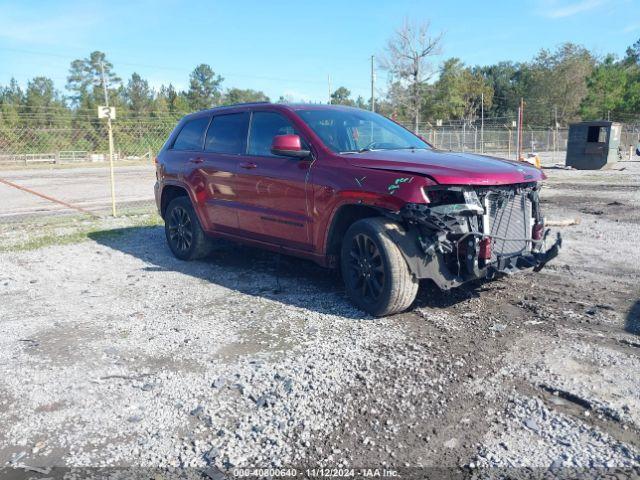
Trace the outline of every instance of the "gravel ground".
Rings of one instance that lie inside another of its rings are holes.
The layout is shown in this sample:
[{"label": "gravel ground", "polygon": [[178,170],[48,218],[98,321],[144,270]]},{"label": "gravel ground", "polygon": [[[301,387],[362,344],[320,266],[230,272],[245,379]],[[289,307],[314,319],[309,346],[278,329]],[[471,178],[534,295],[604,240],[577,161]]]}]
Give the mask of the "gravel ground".
[{"label": "gravel ground", "polygon": [[640,305],[638,236],[640,228],[640,164],[623,162],[615,170],[599,172],[552,170],[542,198],[548,219],[580,219],[580,224],[561,229],[566,241],[561,256],[539,274],[527,273],[462,287],[444,295],[425,283],[413,311],[383,319],[365,317],[349,303],[337,277],[311,263],[221,242],[207,262],[182,263],[169,255],[160,226],[97,223],[107,229],[119,226],[121,230],[90,233],[86,242],[0,253],[0,460],[21,471],[26,467],[193,467],[192,472],[227,471],[233,467],[304,466],[391,468],[422,479],[432,467],[463,475],[490,474],[507,468],[510,477],[580,469],[616,469],[623,476],[640,467]]}]

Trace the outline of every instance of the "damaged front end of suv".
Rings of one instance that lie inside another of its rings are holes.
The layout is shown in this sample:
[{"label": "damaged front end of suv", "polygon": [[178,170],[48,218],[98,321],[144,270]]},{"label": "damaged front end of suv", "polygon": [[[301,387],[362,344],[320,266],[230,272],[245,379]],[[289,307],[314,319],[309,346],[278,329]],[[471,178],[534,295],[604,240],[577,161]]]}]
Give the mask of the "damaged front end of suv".
[{"label": "damaged front end of suv", "polygon": [[539,271],[552,259],[557,256],[562,243],[559,232],[552,244],[548,246],[549,230],[545,228],[540,208],[539,193],[540,185],[534,182],[511,185],[489,186],[439,186],[425,187],[424,193],[428,203],[406,203],[396,215],[406,227],[404,231],[398,230],[388,232],[394,242],[399,245],[413,275],[420,279],[431,279],[442,289],[447,290],[472,280],[483,278],[492,278],[497,273],[511,273],[530,268]]}]

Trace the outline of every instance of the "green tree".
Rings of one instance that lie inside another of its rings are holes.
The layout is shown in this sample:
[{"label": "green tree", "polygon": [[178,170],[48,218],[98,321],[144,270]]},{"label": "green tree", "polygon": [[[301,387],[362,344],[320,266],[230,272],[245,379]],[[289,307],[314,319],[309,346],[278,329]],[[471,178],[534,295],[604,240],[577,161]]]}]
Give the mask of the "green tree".
[{"label": "green tree", "polygon": [[130,111],[134,117],[138,117],[147,116],[153,107],[154,95],[147,81],[143,79],[140,75],[134,72],[128,82],[124,94],[127,105]]},{"label": "green tree", "polygon": [[492,104],[493,96],[493,88],[480,72],[474,72],[468,68],[457,58],[447,59],[443,65],[440,76],[435,85],[435,96],[434,113],[440,118],[444,119],[455,118],[470,123],[476,120],[480,113],[483,97],[485,108],[489,110]]},{"label": "green tree", "polygon": [[22,149],[37,151],[54,151],[64,148],[67,144],[65,139],[59,135],[59,131],[53,127],[57,128],[70,125],[70,119],[69,112],[59,94],[55,89],[53,81],[48,78],[40,76],[35,78],[28,82],[24,101],[24,116],[29,127],[29,139]]},{"label": "green tree", "polygon": [[475,68],[474,72],[479,73],[483,76],[485,80],[492,88],[494,93],[491,107],[486,110],[487,115],[491,117],[499,117],[503,119],[516,117],[519,106],[520,99],[526,95],[529,82],[529,69],[526,64],[522,64],[510,62],[499,62],[497,64]]},{"label": "green tree", "polygon": [[268,96],[264,92],[251,89],[230,88],[225,94],[223,98],[222,105],[228,105],[241,103],[260,102],[269,102],[270,100]]},{"label": "green tree", "polygon": [[625,68],[625,72],[627,80],[625,90],[623,96],[623,101],[621,109],[626,113],[637,114],[640,112],[640,39],[627,49],[625,57],[622,64]]},{"label": "green tree", "polygon": [[176,91],[175,87],[171,83],[167,86],[161,86],[155,101],[156,106],[155,110],[160,114],[167,113],[174,117],[183,115],[189,111],[189,107],[188,100],[185,93]]},{"label": "green tree", "polygon": [[355,102],[351,98],[351,91],[346,88],[347,87],[342,86],[337,89],[331,94],[331,104],[340,105],[354,106]]},{"label": "green tree", "polygon": [[201,64],[194,69],[190,75],[190,82],[187,97],[189,104],[190,110],[200,110],[210,108],[219,103],[221,96],[221,90],[220,86],[224,79],[220,75],[216,75],[209,65]]},{"label": "green tree", "polygon": [[570,43],[565,43],[554,52],[542,49],[530,65],[531,73],[531,82],[525,96],[526,105],[525,114],[528,124],[539,126],[553,125],[556,110],[558,120],[562,125],[580,119],[580,108],[582,103],[587,95],[587,80],[591,75],[596,63],[595,59],[588,50],[581,46]]},{"label": "green tree", "polygon": [[621,111],[625,110],[624,97],[628,88],[629,76],[629,68],[618,62],[613,55],[608,55],[601,64],[597,65],[590,76],[587,81],[587,94],[584,99],[581,106],[581,117],[588,119],[592,119],[607,118],[610,111]]},{"label": "green tree", "polygon": [[24,102],[24,93],[15,79],[13,77],[7,87],[0,87],[0,123],[8,127],[16,127],[20,122],[20,109]]},{"label": "green tree", "polygon": [[627,48],[626,53],[625,63],[630,64],[640,64],[640,38],[633,45]]},{"label": "green tree", "polygon": [[0,152],[7,153],[18,153],[21,142],[21,132],[16,129],[20,124],[20,108],[24,99],[24,94],[17,81],[13,77],[7,87],[0,87]]},{"label": "green tree", "polygon": [[104,105],[104,97],[102,77],[102,66],[104,69],[104,76],[109,88],[108,91],[110,103],[114,105],[117,103],[118,89],[121,84],[121,79],[114,73],[112,63],[106,60],[106,55],[102,52],[98,51],[94,51],[87,58],[74,60],[71,64],[66,87],[71,93],[70,97],[76,107],[87,109],[93,109],[99,105]]},{"label": "green tree", "polygon": [[24,98],[24,110],[29,121],[29,125],[37,127],[46,126],[58,126],[62,124],[65,116],[69,113],[60,95],[56,90],[54,86],[54,82],[48,78],[40,76],[35,78],[28,82],[26,92]]},{"label": "green tree", "polygon": [[94,51],[87,58],[75,60],[71,63],[66,87],[71,93],[70,98],[77,114],[73,121],[73,126],[75,130],[74,149],[94,151],[103,151],[107,150],[107,145],[104,121],[97,119],[97,106],[105,104],[102,69],[104,69],[104,78],[108,88],[109,105],[119,108],[123,106],[123,94],[121,80],[113,70],[113,65],[106,59],[106,55],[99,51]]}]

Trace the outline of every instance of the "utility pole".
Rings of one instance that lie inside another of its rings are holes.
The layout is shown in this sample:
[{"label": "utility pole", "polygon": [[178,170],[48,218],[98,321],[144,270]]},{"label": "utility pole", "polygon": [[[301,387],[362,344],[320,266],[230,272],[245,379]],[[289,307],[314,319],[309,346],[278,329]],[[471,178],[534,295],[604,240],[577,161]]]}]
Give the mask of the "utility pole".
[{"label": "utility pole", "polygon": [[[114,172],[113,155],[114,147],[111,117],[110,113],[107,117],[109,152],[110,179],[112,211],[112,215],[116,217],[115,188]],[[105,102],[105,106],[109,108],[108,91],[104,70],[103,61],[100,62],[102,80]]]},{"label": "utility pole", "polygon": [[481,153],[484,153],[484,92],[482,92],[481,95]]},{"label": "utility pole", "polygon": [[556,162],[557,153],[558,133],[559,124],[558,123],[558,114],[557,105],[554,105],[554,148],[553,161]]},{"label": "utility pole", "polygon": [[374,60],[375,58],[373,54],[371,57],[371,103],[370,108],[371,106],[371,111],[375,111],[375,79]]},{"label": "utility pole", "polygon": [[329,93],[328,100],[328,104],[332,104],[332,92],[331,83],[331,79],[330,75],[327,75],[328,85],[328,95]]},{"label": "utility pole", "polygon": [[523,155],[522,146],[523,148],[523,121],[524,101],[521,97],[520,106],[518,112],[518,122],[517,145],[517,159],[520,161],[524,160]]}]

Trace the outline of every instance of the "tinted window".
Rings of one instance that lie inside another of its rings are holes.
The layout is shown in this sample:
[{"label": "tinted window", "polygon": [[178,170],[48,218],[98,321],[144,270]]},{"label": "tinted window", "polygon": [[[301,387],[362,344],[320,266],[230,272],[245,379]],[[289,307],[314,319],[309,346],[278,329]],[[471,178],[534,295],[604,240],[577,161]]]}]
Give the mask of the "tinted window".
[{"label": "tinted window", "polygon": [[297,112],[302,119],[321,139],[325,145],[335,152],[354,153],[370,150],[424,149],[431,148],[428,144],[412,133],[390,120],[378,114],[358,109],[310,109]]},{"label": "tinted window", "polygon": [[222,115],[214,117],[208,130],[205,145],[205,150],[211,152],[233,154],[244,154],[246,141],[249,115],[248,113],[239,113],[235,114]]},{"label": "tinted window", "polygon": [[209,121],[209,117],[202,117],[186,122],[175,141],[173,147],[176,150],[201,150],[204,131]]},{"label": "tinted window", "polygon": [[274,136],[280,135],[297,133],[290,121],[280,114],[273,112],[253,112],[250,134],[248,154],[258,156],[274,156],[271,152],[271,145]]}]

